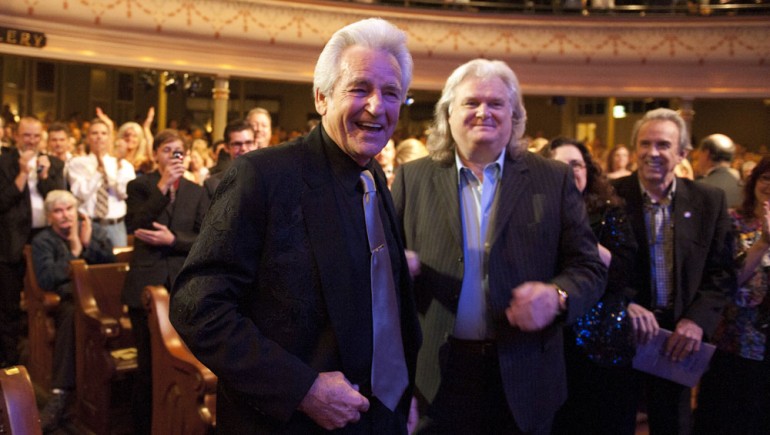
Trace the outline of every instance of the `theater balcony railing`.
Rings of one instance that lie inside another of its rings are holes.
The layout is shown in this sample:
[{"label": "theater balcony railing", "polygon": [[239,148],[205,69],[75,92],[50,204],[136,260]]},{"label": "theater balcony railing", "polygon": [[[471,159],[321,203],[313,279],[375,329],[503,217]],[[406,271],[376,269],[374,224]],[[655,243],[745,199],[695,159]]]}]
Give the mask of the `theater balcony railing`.
[{"label": "theater balcony railing", "polygon": [[[649,97],[770,98],[770,22],[767,3],[691,4],[678,0],[676,4],[658,5],[662,0],[651,0],[646,4],[622,4],[617,0],[565,0],[522,0],[518,3],[466,0],[358,0],[352,1],[286,0],[152,0],[112,1],[13,0],[0,2],[0,35],[0,53],[48,59],[142,69],[180,71],[209,75],[223,81],[230,77],[302,83],[312,83],[314,65],[323,46],[336,30],[354,21],[370,17],[386,18],[405,31],[414,61],[413,89],[439,91],[451,71],[467,60],[479,57],[505,60],[516,71],[526,95]],[[36,35],[45,36],[45,45],[34,46]]]},{"label": "theater balcony railing", "polygon": [[724,1],[710,2],[706,0],[693,1],[689,0],[677,0],[671,1],[651,0],[639,2],[623,0],[546,0],[498,1],[455,0],[337,0],[342,2],[433,10],[459,11],[488,14],[510,13],[519,14],[568,15],[580,14],[585,15],[620,15],[644,17],[650,15],[705,16],[770,15],[770,2],[762,0],[752,1]]}]

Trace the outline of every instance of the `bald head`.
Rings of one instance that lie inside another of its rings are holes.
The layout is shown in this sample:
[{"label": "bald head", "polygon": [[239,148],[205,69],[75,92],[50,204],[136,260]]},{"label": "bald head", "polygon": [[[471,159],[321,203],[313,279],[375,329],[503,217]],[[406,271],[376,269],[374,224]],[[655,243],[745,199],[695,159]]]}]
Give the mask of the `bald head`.
[{"label": "bald head", "polygon": [[33,150],[37,150],[42,138],[43,127],[41,122],[35,118],[31,117],[22,117],[18,125],[15,138],[20,151]]},{"label": "bald head", "polygon": [[713,134],[701,140],[700,148],[701,152],[707,151],[710,159],[713,163],[726,162],[731,162],[734,156],[736,148],[731,138],[723,134]]}]

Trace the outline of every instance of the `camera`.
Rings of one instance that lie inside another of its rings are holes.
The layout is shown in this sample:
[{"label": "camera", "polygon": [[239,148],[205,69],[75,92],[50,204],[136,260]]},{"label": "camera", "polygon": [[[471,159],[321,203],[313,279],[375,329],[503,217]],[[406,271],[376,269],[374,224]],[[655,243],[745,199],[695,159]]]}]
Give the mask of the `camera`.
[{"label": "camera", "polygon": [[182,151],[175,151],[172,153],[172,157],[176,159],[182,160],[184,155]]}]

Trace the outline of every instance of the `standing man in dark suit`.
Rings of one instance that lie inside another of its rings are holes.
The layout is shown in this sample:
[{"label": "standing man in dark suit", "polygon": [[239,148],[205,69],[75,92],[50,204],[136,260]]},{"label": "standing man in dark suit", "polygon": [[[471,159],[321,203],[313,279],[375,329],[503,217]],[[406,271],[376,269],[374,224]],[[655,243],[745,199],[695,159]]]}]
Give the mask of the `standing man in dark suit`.
[{"label": "standing man in dark suit", "polygon": [[287,144],[258,150],[236,159],[220,185],[201,232],[176,283],[171,302],[170,319],[193,353],[218,376],[217,431],[229,434],[277,433],[309,434],[341,428],[343,433],[406,434],[416,356],[421,341],[408,269],[385,176],[373,157],[384,147],[397,126],[399,111],[411,81],[412,63],[404,33],[384,19],[369,19],[348,25],[331,36],[316,64],[314,78],[315,108],[322,117],[321,127]]},{"label": "standing man in dark suit", "polygon": [[138,353],[138,372],[135,377],[133,402],[135,434],[149,434],[151,421],[151,349],[147,313],[143,307],[141,295],[145,285],[162,285],[170,289],[198,235],[207,206],[208,200],[202,187],[184,178],[183,158],[185,151],[184,139],[174,130],[164,130],[156,135],[153,144],[154,157],[159,169],[129,182],[127,189],[127,209],[126,222],[128,230],[134,234],[134,250],[129,271],[123,288],[122,301],[128,306]]},{"label": "standing man in dark suit", "polygon": [[17,364],[19,355],[17,347],[20,330],[21,311],[19,306],[25,268],[23,256],[23,246],[30,242],[32,237],[46,226],[46,217],[43,203],[45,196],[51,190],[65,188],[63,174],[64,163],[54,157],[38,153],[38,147],[42,138],[43,127],[41,121],[31,117],[25,117],[20,120],[16,134],[17,147],[0,155],[0,367]]},{"label": "standing man in dark suit", "polygon": [[403,226],[406,245],[414,262],[416,297],[426,338],[418,358],[417,385],[420,395],[430,403],[426,419],[420,424],[422,433],[451,434],[548,434],[555,413],[567,397],[561,321],[573,321],[598,300],[605,285],[606,269],[598,256],[597,243],[590,228],[582,201],[569,166],[532,154],[519,142],[525,130],[526,115],[518,81],[512,70],[504,62],[477,59],[460,66],[449,77],[437,106],[432,133],[428,140],[430,156],[399,167],[393,187],[394,202]]},{"label": "standing man in dark suit", "polygon": [[736,148],[733,142],[728,136],[721,134],[712,134],[703,139],[700,144],[698,158],[696,164],[697,169],[702,176],[698,181],[719,188],[725,192],[728,207],[739,207],[744,199],[738,173],[729,166],[733,160]]},{"label": "standing man in dark suit", "polygon": [[[666,344],[665,354],[674,361],[680,361],[699,349],[702,341],[711,335],[719,322],[728,293],[734,291],[736,284],[732,255],[731,223],[727,210],[724,192],[716,188],[674,176],[674,168],[684,156],[689,139],[686,123],[674,110],[656,109],[646,113],[635,125],[631,142],[636,150],[638,170],[629,176],[616,180],[616,191],[626,202],[626,213],[632,225],[639,249],[630,282],[635,292],[628,309],[639,343],[646,343],[663,328],[673,331]],[[691,429],[690,388],[636,371],[638,388],[628,394],[645,395],[651,434],[675,433],[688,434]]]}]

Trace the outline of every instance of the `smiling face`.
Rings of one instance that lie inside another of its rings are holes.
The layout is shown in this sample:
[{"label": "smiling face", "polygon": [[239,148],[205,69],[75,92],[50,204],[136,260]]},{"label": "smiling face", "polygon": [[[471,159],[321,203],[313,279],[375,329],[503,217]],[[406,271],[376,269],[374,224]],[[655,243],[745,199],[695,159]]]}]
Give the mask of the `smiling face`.
[{"label": "smiling face", "polygon": [[674,179],[674,170],[682,157],[679,147],[679,129],[674,122],[666,120],[652,120],[640,126],[637,138],[636,152],[639,178],[646,190],[655,193],[663,193]]},{"label": "smiling face", "polygon": [[510,142],[512,134],[512,108],[510,103],[508,90],[503,81],[496,77],[485,79],[471,76],[460,82],[455,91],[455,97],[449,108],[449,123],[452,136],[457,145],[457,149],[461,158],[482,163],[488,163],[494,160]]},{"label": "smiling face", "polygon": [[42,138],[42,134],[43,130],[42,125],[39,121],[31,119],[22,119],[17,127],[16,140],[18,148],[22,151],[33,150],[37,150]]},{"label": "smiling face", "polygon": [[137,149],[139,142],[139,137],[135,131],[131,128],[127,128],[122,134],[121,138],[126,144],[127,151],[133,151]]},{"label": "smiling face", "polygon": [[265,113],[255,113],[248,117],[248,122],[254,131],[255,137],[254,137],[256,149],[264,148],[269,146],[272,134],[271,127],[271,120]]},{"label": "smiling face", "polygon": [[330,95],[326,96],[316,91],[315,101],[316,109],[321,116],[324,129],[340,148],[362,167],[381,151],[391,137],[397,125],[402,96],[401,77],[401,70],[395,58],[386,52],[358,46],[351,46],[344,51],[341,57],[339,77]]}]

